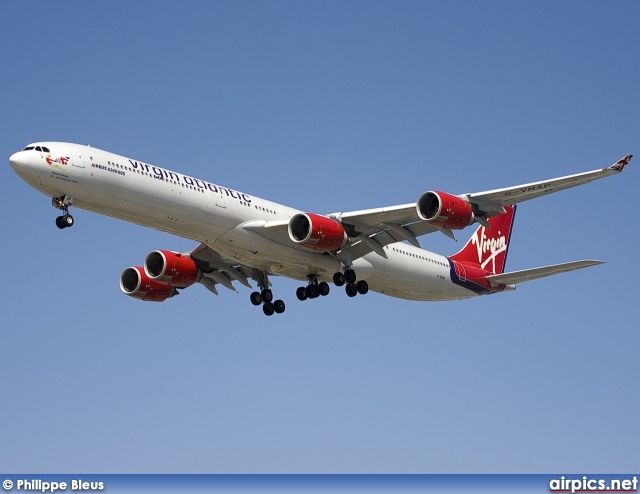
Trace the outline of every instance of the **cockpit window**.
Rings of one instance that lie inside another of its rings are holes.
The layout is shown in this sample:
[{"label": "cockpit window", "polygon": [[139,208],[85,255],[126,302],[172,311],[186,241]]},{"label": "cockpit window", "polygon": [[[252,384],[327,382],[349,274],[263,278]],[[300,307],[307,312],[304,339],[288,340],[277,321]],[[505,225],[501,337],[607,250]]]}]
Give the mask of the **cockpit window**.
[{"label": "cockpit window", "polygon": [[34,149],[37,151],[42,151],[41,147],[39,146],[38,146]]},{"label": "cockpit window", "polygon": [[34,146],[28,146],[24,148],[23,151],[25,151],[34,150]]},{"label": "cockpit window", "polygon": [[50,150],[46,147],[43,146],[42,149],[43,153],[44,152],[50,153]]}]

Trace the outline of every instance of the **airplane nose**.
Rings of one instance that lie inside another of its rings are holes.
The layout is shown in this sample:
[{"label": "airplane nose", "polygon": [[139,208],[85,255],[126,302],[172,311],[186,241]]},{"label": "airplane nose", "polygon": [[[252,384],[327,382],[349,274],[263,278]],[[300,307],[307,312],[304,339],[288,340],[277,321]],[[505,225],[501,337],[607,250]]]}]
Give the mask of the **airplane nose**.
[{"label": "airplane nose", "polygon": [[26,161],[24,154],[24,152],[20,151],[21,152],[17,152],[10,156],[9,160],[12,167],[13,168],[17,171],[17,170],[25,167]]}]

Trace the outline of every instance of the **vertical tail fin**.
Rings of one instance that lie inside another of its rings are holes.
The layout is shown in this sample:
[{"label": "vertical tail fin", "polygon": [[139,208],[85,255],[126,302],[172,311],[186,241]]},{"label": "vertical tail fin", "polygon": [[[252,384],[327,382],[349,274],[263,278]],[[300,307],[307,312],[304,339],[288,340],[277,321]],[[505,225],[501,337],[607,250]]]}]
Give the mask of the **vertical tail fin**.
[{"label": "vertical tail fin", "polygon": [[515,214],[516,206],[504,206],[506,212],[488,220],[491,228],[487,230],[483,225],[479,226],[461,251],[449,257],[451,260],[469,265],[477,266],[494,274],[499,274],[503,273],[506,261],[508,248]]}]

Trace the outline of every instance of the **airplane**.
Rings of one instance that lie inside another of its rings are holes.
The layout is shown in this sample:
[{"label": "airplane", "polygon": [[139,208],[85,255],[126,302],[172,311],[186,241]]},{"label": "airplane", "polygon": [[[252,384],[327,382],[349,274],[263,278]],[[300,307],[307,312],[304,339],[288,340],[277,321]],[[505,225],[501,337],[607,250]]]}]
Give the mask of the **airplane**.
[{"label": "airplane", "polygon": [[[10,156],[10,165],[25,182],[52,199],[52,205],[63,212],[56,219],[57,228],[64,229],[75,225],[68,208],[73,206],[193,240],[199,244],[189,252],[155,250],[147,255],[142,266],[127,267],[120,275],[120,287],[123,293],[140,300],[162,302],[197,282],[216,295],[220,286],[236,291],[235,282],[252,288],[251,279],[259,289],[251,292],[250,301],[268,316],[285,312],[285,302],[274,298],[270,276],[282,276],[305,282],[296,291],[297,298],[302,301],[328,295],[331,281],[336,287],[344,286],[347,296],[365,295],[369,290],[397,298],[420,301],[456,300],[513,290],[518,283],[600,264],[598,260],[583,260],[510,272],[504,271],[517,204],[622,172],[633,156],[629,154],[609,167],[557,178],[476,193],[452,194],[435,190],[423,192],[414,203],[357,211],[320,214],[303,211],[196,178],[89,146],[62,142],[35,142]],[[460,251],[447,257],[422,249],[417,237],[438,231],[454,239],[454,231],[464,229],[474,224],[478,226]]]}]

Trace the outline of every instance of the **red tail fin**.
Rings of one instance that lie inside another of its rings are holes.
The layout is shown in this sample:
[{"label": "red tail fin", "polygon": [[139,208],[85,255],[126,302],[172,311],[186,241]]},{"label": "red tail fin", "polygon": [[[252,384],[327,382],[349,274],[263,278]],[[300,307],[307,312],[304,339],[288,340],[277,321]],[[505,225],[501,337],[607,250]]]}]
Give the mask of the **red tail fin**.
[{"label": "red tail fin", "polygon": [[452,260],[470,265],[478,266],[495,274],[503,273],[504,267],[506,262],[507,254],[516,206],[505,206],[506,213],[501,214],[488,220],[492,229],[487,229],[483,226],[479,226],[462,250],[450,257]]}]

